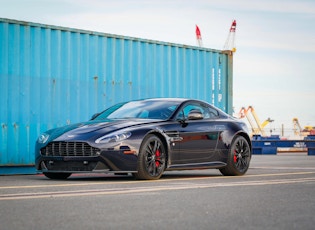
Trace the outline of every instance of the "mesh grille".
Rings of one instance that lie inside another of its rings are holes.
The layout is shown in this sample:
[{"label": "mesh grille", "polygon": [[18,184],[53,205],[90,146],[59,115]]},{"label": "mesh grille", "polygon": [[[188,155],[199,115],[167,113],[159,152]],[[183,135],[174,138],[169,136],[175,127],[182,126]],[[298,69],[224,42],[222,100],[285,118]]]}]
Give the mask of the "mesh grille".
[{"label": "mesh grille", "polygon": [[51,142],[45,147],[41,149],[41,154],[47,156],[96,156],[98,151],[99,152],[101,151],[100,150],[91,146],[88,144],[84,142]]}]

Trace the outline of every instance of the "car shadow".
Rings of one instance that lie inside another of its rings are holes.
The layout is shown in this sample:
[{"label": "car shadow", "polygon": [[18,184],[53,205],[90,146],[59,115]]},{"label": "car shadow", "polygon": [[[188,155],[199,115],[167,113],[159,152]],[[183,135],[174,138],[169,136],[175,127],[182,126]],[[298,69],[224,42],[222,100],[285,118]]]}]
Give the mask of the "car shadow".
[{"label": "car shadow", "polygon": [[167,180],[182,179],[201,178],[218,177],[222,177],[222,175],[219,171],[213,170],[189,170],[185,171],[168,171],[164,172],[164,173],[159,180],[140,180],[136,179],[133,175],[129,173],[127,174],[115,174],[93,173],[78,173],[72,174],[69,178],[61,180],[55,180],[47,178],[45,175],[41,174],[37,174],[35,178],[37,179],[35,180],[39,180],[66,181],[115,181],[119,182],[124,181],[152,181]]}]

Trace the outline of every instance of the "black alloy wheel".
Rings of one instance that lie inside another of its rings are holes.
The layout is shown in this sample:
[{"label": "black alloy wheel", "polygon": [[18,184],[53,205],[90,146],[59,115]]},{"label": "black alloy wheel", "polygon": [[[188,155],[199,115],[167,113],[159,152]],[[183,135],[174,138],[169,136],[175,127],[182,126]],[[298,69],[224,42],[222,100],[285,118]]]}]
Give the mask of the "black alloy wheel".
[{"label": "black alloy wheel", "polygon": [[144,140],[139,152],[138,159],[138,172],[134,174],[137,179],[143,179],[152,180],[159,179],[163,173],[165,169],[166,163],[166,150],[164,145],[161,139],[155,135],[148,135]]},{"label": "black alloy wheel", "polygon": [[221,169],[220,170],[221,173],[226,176],[237,176],[244,175],[247,171],[249,167],[251,158],[251,151],[250,146],[247,140],[242,136],[237,136],[232,143],[231,146],[229,153],[227,162],[227,166]]}]

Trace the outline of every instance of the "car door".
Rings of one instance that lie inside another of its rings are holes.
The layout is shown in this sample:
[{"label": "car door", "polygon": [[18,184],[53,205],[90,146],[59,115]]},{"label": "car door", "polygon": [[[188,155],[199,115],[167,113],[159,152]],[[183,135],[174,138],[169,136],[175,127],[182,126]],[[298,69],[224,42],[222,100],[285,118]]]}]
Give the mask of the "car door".
[{"label": "car door", "polygon": [[[215,158],[216,148],[219,134],[216,128],[216,124],[215,120],[218,115],[217,111],[216,111],[204,104],[196,102],[190,102],[185,105],[180,112],[177,117],[178,120],[183,119],[178,130],[181,140],[179,143],[180,154],[179,164],[186,164],[208,162]],[[202,117],[198,118],[193,118],[189,119],[188,117],[191,111],[201,113]]]}]

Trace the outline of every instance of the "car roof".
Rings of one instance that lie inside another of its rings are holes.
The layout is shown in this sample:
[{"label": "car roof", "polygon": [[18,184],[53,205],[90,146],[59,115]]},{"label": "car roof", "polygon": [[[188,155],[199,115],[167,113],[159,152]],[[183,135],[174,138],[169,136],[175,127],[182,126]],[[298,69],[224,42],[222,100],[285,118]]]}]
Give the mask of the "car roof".
[{"label": "car roof", "polygon": [[140,99],[140,101],[175,101],[182,102],[187,101],[190,99],[182,98],[149,98],[145,99]]}]

